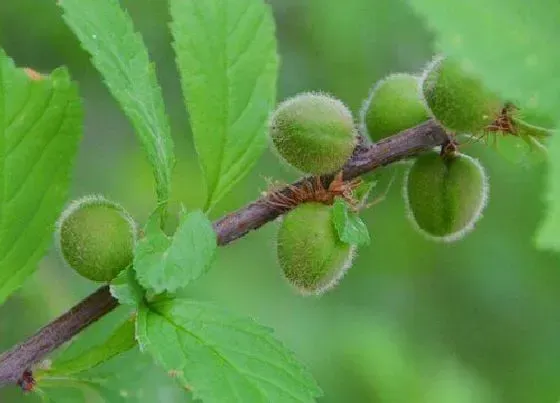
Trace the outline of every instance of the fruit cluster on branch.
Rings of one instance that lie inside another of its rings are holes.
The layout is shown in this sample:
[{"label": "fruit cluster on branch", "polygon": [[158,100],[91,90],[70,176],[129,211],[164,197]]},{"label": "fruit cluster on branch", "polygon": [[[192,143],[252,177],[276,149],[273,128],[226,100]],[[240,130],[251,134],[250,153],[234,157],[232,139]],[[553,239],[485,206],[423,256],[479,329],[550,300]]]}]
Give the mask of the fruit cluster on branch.
[{"label": "fruit cluster on branch", "polygon": [[[457,241],[473,230],[486,205],[489,191],[488,179],[482,166],[477,160],[459,152],[459,136],[465,135],[475,139],[480,139],[517,136],[531,144],[536,135],[520,117],[520,111],[485,87],[479,79],[454,60],[446,57],[436,57],[421,75],[401,74],[391,75],[375,84],[364,103],[357,126],[351,113],[343,103],[330,95],[319,93],[303,93],[285,101],[278,106],[270,121],[270,135],[272,146],[281,160],[303,173],[319,175],[340,170],[357,142],[379,142],[402,131],[420,124],[432,116],[449,134],[450,138],[438,150],[432,151],[411,160],[404,179],[403,195],[410,220],[414,228],[428,239],[443,242]],[[359,200],[354,194],[361,192],[360,199],[364,197],[364,189],[355,182],[338,186],[344,191],[329,197],[315,197],[317,192],[313,190],[307,195],[296,194],[295,202],[282,194],[277,203],[280,207],[299,204],[282,222],[278,232],[277,249],[278,261],[287,280],[303,294],[319,294],[334,286],[351,265],[353,253],[359,245],[360,239],[369,239],[366,226],[360,220],[358,214],[363,207],[368,205],[367,200]],[[335,211],[342,203],[348,211],[341,217]],[[312,203],[300,204],[301,200]]]},{"label": "fruit cluster on branch", "polygon": [[[48,324],[26,340],[0,355],[0,387],[20,381],[24,373],[36,363],[81,332],[89,325],[113,310],[119,304],[109,291],[109,287],[105,285],[87,297],[66,313]],[[344,179],[349,180],[381,167],[429,150],[447,141],[447,133],[437,124],[431,120],[374,144],[358,144],[351,158],[345,165],[343,171]],[[259,199],[213,222],[219,245],[227,245],[268,223],[273,221],[288,210],[280,210],[271,205],[270,194]],[[302,188],[310,179],[306,177],[278,191],[290,197],[294,188]],[[330,174],[320,178],[325,182],[332,180]]]},{"label": "fruit cluster on branch", "polygon": [[[406,160],[408,165],[402,190],[412,227],[431,240],[450,242],[459,240],[474,228],[486,204],[489,191],[488,180],[481,163],[459,151],[461,136],[478,139],[516,137],[532,145],[548,136],[548,132],[524,122],[520,110],[490,91],[463,66],[451,59],[438,56],[421,75],[394,74],[374,85],[356,122],[350,110],[333,96],[321,93],[303,93],[281,103],[271,116],[269,127],[270,144],[281,160],[307,176],[292,185],[266,192],[264,197],[212,223],[219,245],[225,245],[281,216],[277,236],[278,263],[287,281],[303,295],[322,294],[337,284],[351,265],[355,250],[370,241],[367,227],[359,217],[360,212],[372,204],[368,199],[374,184],[361,175],[400,160]],[[57,230],[58,246],[66,263],[84,277],[97,282],[108,283],[133,263],[138,230],[133,218],[119,205],[102,197],[86,197],[72,203],[60,217]],[[32,365],[119,304],[105,286],[26,341],[0,356],[0,385],[21,381]]]}]

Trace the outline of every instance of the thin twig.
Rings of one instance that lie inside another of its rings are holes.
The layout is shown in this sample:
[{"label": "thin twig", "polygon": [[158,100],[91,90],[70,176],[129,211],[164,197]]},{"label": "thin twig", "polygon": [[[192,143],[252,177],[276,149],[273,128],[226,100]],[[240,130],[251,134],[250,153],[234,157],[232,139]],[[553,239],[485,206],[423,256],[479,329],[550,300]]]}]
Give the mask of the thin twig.
[{"label": "thin twig", "polygon": [[108,286],[103,286],[75,306],[70,310],[50,323],[24,342],[14,347],[0,356],[0,385],[11,383],[16,383],[21,380],[23,373],[32,365],[69,340],[88,326],[114,309],[118,305],[118,301],[111,296]]},{"label": "thin twig", "polygon": [[[103,286],[79,303],[68,312],[48,324],[28,339],[0,356],[0,387],[20,382],[24,373],[40,360],[82,331],[91,324],[110,312],[118,305],[118,301],[111,296],[108,286]],[[445,131],[433,121],[432,120],[374,144],[367,144],[360,142],[351,158],[343,169],[344,179],[349,180],[378,168],[434,148],[449,140]],[[251,231],[257,229],[288,211],[290,207],[276,208],[266,196],[214,222],[214,228],[217,234],[219,245],[226,245],[244,236]],[[278,192],[289,197],[294,188],[301,188],[309,178],[304,178]],[[332,174],[321,178],[322,182],[328,185],[333,178]]]}]

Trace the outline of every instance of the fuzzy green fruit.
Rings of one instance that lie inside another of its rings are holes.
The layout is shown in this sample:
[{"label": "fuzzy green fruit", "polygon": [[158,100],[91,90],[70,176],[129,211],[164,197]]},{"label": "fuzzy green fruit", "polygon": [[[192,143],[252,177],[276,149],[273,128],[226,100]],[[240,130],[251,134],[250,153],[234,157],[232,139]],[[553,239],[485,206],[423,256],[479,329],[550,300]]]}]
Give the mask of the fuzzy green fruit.
[{"label": "fuzzy green fruit", "polygon": [[350,157],[357,142],[357,136],[352,115],[346,106],[340,101],[327,95],[314,93],[303,93],[280,104],[270,119],[269,130],[272,142],[278,154],[288,163],[302,172],[318,175],[330,173],[339,170]]},{"label": "fuzzy green fruit", "polygon": [[470,74],[455,60],[448,58],[437,58],[425,71],[422,88],[424,98],[435,119],[452,132],[461,133],[476,134],[493,123],[500,114],[503,104],[499,97],[487,89],[478,78]]},{"label": "fuzzy green fruit", "polygon": [[304,295],[314,294],[319,295],[333,287],[344,274],[351,263],[355,247],[340,241],[332,220],[332,206],[316,203],[306,203],[299,206],[287,214],[282,221],[278,234],[277,243],[277,254],[280,266],[287,280]]},{"label": "fuzzy green fruit", "polygon": [[96,196],[88,196],[73,202],[62,214],[57,224],[57,237],[59,249],[66,263],[84,277],[97,282],[109,282],[132,263],[136,236],[136,225],[128,213],[119,205],[102,197]]},{"label": "fuzzy green fruit", "polygon": [[409,170],[405,180],[404,195],[410,218],[417,229],[429,238],[446,242],[458,240],[471,231],[478,220],[486,204],[488,192],[487,178],[482,167],[474,158],[461,154],[443,157],[436,152],[429,152],[417,158]]},{"label": "fuzzy green fruit", "polygon": [[420,92],[418,77],[408,74],[393,74],[377,83],[373,88],[361,111],[361,125],[363,133],[367,133],[371,140],[375,142],[398,133],[409,128],[416,126],[428,120],[430,116]]}]

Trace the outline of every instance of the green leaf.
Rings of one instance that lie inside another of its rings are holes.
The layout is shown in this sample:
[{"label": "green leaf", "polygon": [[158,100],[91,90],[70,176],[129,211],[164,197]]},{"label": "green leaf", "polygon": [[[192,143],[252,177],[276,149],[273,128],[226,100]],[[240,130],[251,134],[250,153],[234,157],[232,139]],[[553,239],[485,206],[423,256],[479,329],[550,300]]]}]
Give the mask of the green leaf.
[{"label": "green leaf", "polygon": [[536,137],[520,135],[519,136],[505,135],[500,135],[498,134],[492,144],[492,146],[497,152],[500,155],[513,164],[527,167],[531,167],[539,163],[547,161],[548,154],[546,148]]},{"label": "green leaf", "polygon": [[119,273],[116,278],[111,281],[110,288],[111,295],[117,299],[120,304],[131,305],[137,305],[143,301],[145,293],[145,291],[138,282],[135,271],[132,266]]},{"label": "green leaf", "polygon": [[164,369],[176,377],[181,384],[191,390],[194,398],[200,399],[207,403],[242,402],[247,403],[291,402],[311,402],[322,393],[313,379],[283,346],[271,336],[271,331],[249,319],[241,318],[224,311],[211,304],[187,300],[178,299],[158,302],[150,307],[142,306],[138,312],[137,337],[141,348],[149,352]]},{"label": "green leaf", "polygon": [[67,69],[56,69],[50,76],[42,76],[30,70],[18,69],[0,49],[0,304],[31,275],[50,243],[55,223],[66,201],[72,168],[82,129],[82,108],[76,85],[71,82]]},{"label": "green leaf", "polygon": [[370,243],[370,237],[367,227],[357,213],[349,211],[347,203],[341,199],[337,199],[333,205],[332,216],[333,223],[335,227],[340,240],[343,242],[353,245],[366,245]]},{"label": "green leaf", "polygon": [[203,212],[199,210],[184,214],[177,230],[171,239],[165,235],[153,221],[148,224],[145,231],[145,237],[139,241],[135,251],[134,266],[139,283],[144,287],[158,293],[165,291],[173,292],[180,288],[184,287],[207,271],[211,265],[217,245],[217,239],[212,224]]},{"label": "green leaf", "polygon": [[443,3],[439,0],[408,0],[427,21],[429,25],[437,35],[437,43],[446,54],[455,58],[467,68],[480,76],[488,87],[522,108],[540,109],[555,116],[560,106],[560,76],[557,72],[557,68],[560,63],[560,53],[550,46],[560,35],[560,25],[557,20],[560,13],[560,2],[553,0],[544,0],[537,2],[522,0],[450,0]]},{"label": "green leaf", "polygon": [[39,385],[36,389],[39,396],[42,402],[49,403],[117,403],[131,401],[119,391],[106,387],[107,381],[103,379],[91,379],[71,376],[73,377],[59,377],[53,378],[45,377],[39,381]]},{"label": "green leaf", "polygon": [[182,86],[190,116],[196,149],[202,166],[208,191],[206,208],[210,208],[217,202],[239,181],[248,173],[262,153],[267,144],[266,135],[268,117],[275,104],[278,66],[274,24],[270,7],[261,0],[170,0],[170,10],[173,21],[171,27]]},{"label": "green leaf", "polygon": [[119,5],[119,0],[59,0],[59,4],[64,11],[64,19],[80,41],[85,50],[91,54],[93,63],[103,77],[111,93],[119,103],[132,124],[152,166],[156,180],[156,185],[159,202],[166,203],[169,197],[172,171],[174,164],[173,144],[168,120],[165,111],[161,89],[158,85],[154,66],[150,62],[148,52],[140,35],[135,32],[131,18]]},{"label": "green leaf", "polygon": [[134,318],[130,318],[120,325],[105,342],[90,349],[84,353],[76,357],[59,362],[54,362],[51,368],[46,371],[47,376],[54,377],[69,376],[92,369],[100,365],[114,357],[131,349],[136,345],[135,334],[135,322]]}]

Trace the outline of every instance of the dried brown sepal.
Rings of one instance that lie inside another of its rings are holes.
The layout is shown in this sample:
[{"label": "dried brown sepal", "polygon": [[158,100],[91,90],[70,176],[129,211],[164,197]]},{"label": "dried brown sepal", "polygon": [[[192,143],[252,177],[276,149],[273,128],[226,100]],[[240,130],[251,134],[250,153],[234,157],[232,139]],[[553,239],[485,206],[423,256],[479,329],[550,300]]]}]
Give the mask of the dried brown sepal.
[{"label": "dried brown sepal", "polygon": [[512,117],[517,110],[517,108],[512,103],[508,103],[501,109],[500,113],[494,122],[485,128],[485,132],[492,133],[496,133],[516,135],[518,131],[516,127],[515,123]]},{"label": "dried brown sepal", "polygon": [[34,389],[36,385],[36,381],[31,370],[27,370],[26,369],[17,383],[20,388],[25,392],[32,392]]},{"label": "dried brown sepal", "polygon": [[289,210],[302,203],[311,202],[316,202],[328,205],[332,205],[337,197],[341,197],[351,206],[356,206],[360,203],[354,196],[354,191],[363,181],[359,178],[355,178],[349,181],[344,181],[342,170],[334,178],[331,182],[328,187],[325,187],[320,176],[316,176],[304,181],[302,185],[298,186],[289,185],[285,191],[277,190],[276,184],[270,189],[266,193],[267,198],[265,202],[272,207],[282,211]]}]

